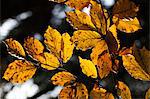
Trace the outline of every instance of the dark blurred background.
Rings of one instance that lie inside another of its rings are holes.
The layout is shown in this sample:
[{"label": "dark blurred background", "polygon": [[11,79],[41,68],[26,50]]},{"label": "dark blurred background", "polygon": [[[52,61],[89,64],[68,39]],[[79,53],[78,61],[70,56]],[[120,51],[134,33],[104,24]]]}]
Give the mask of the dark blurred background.
[{"label": "dark blurred background", "polygon": [[[72,35],[73,31],[73,29],[65,19],[65,15],[64,11],[70,11],[71,9],[61,4],[54,3],[47,0],[1,0],[1,15],[0,20],[1,18],[0,35],[0,45],[1,49],[0,54],[1,59],[0,62],[1,77],[0,86],[0,98],[3,99],[27,99],[25,98],[34,99],[48,99],[57,98],[57,96],[62,87],[57,87],[52,85],[49,81],[49,77],[56,72],[52,71],[51,72],[44,70],[38,70],[36,74],[33,79],[30,80],[23,85],[15,85],[8,82],[3,79],[2,78],[4,72],[8,64],[14,60],[16,59],[14,58],[7,53],[5,45],[1,42],[1,41],[11,37],[14,38],[20,42],[23,43],[24,38],[28,36],[33,36],[38,39],[42,41],[43,41],[43,35],[48,25],[49,25],[55,28],[62,33],[67,32],[71,35]],[[126,46],[128,47],[134,44],[135,39],[137,43],[137,47],[142,48],[142,46],[146,46],[147,49],[150,49],[149,40],[150,35],[149,34],[149,0],[133,0],[135,3],[140,5],[140,10],[138,14],[138,19],[139,19],[143,29],[138,31],[136,34],[128,34],[122,33],[118,31],[119,33],[118,37],[122,40],[121,42],[122,46]],[[133,79],[126,71],[123,67],[121,71],[120,71],[117,79],[118,79],[125,82],[129,87],[131,91],[133,99],[144,99],[145,94],[146,90],[150,87],[150,82],[147,82]],[[100,0],[102,1],[104,6],[110,11],[112,10],[112,6],[114,2],[113,0]],[[74,56],[72,59],[76,58],[76,55],[80,55],[83,57],[89,57],[84,53],[80,51],[76,51]],[[107,81],[106,87],[110,82],[111,84],[113,81],[106,78],[102,82],[103,86]],[[107,1],[109,3],[104,3]],[[112,88],[107,88],[110,89]],[[53,90],[54,92],[51,91]]]}]

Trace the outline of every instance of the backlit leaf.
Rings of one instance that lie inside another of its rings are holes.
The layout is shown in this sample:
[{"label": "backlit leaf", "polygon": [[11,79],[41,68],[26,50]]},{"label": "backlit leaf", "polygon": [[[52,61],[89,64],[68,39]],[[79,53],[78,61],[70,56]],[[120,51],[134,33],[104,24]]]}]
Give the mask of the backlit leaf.
[{"label": "backlit leaf", "polygon": [[72,37],[73,42],[75,43],[77,49],[79,49],[83,51],[87,51],[86,50],[91,48],[95,46],[101,39],[99,38],[101,38],[100,34],[94,31],[86,30],[77,30],[79,31],[75,31]]},{"label": "backlit leaf", "polygon": [[133,55],[129,54],[125,55],[122,56],[123,64],[125,68],[131,76],[135,78],[135,79],[146,80],[146,81],[150,80],[150,75],[147,74],[140,66],[135,59],[135,57]]},{"label": "backlit leaf", "polygon": [[27,37],[29,38],[25,39],[24,43],[24,47],[25,47],[27,53],[32,56],[33,55],[37,55],[43,53],[44,49],[44,47],[40,41],[39,40],[32,37]]},{"label": "backlit leaf", "polygon": [[38,55],[34,55],[33,57],[35,57],[33,58],[40,62],[41,66],[42,67],[48,70],[53,70],[59,67],[60,65],[60,63],[57,57],[50,53],[46,52],[43,53]]},{"label": "backlit leaf", "polygon": [[138,20],[136,17],[132,19],[131,18],[129,19],[123,18],[125,19],[120,19],[114,16],[113,17],[113,21],[117,28],[118,29],[123,32],[129,33],[133,33],[140,29],[142,29]]},{"label": "backlit leaf", "polygon": [[114,6],[113,9],[113,15],[118,17],[121,18],[135,17],[137,14],[138,9],[139,11],[139,7],[135,5],[135,3],[131,0],[117,0],[117,1]]},{"label": "backlit leaf", "polygon": [[67,84],[67,85],[70,84],[70,83],[75,81],[76,80],[74,76],[74,75],[71,74],[71,73],[63,71],[64,72],[59,72],[54,75],[51,79],[52,83],[55,85],[63,86]]},{"label": "backlit leaf", "polygon": [[61,45],[62,43],[61,48],[61,58],[62,58],[64,63],[66,63],[71,57],[73,53],[74,45],[74,44],[71,40],[71,38],[69,34],[68,33],[64,33],[63,35],[62,33],[62,41]]},{"label": "backlit leaf", "polygon": [[6,39],[5,42],[5,43],[10,54],[21,55],[22,56],[26,56],[25,53],[25,52],[22,46],[18,41],[14,40],[11,38],[10,39]]},{"label": "backlit leaf", "polygon": [[128,48],[124,47],[119,51],[119,56],[130,54],[132,54],[133,53],[132,48],[133,47]]},{"label": "backlit leaf", "polygon": [[58,57],[60,57],[61,45],[61,35],[57,30],[52,28],[49,26],[48,25],[48,30],[47,28],[45,35],[44,33],[44,38],[45,38],[44,42],[47,46],[50,51],[55,55]]},{"label": "backlit leaf", "polygon": [[112,93],[107,92],[105,89],[101,88],[96,84],[95,84],[91,92],[90,93],[90,98],[93,99],[115,99]]},{"label": "backlit leaf", "polygon": [[35,74],[36,70],[35,66],[31,63],[25,60],[15,60],[15,61],[9,64],[8,67],[5,72],[3,78],[13,83],[22,83],[26,81],[31,78],[33,78],[31,77]]},{"label": "backlit leaf", "polygon": [[69,1],[65,2],[65,4],[72,8],[74,8],[78,10],[82,10],[83,8],[88,6],[90,4],[90,0],[67,0]]},{"label": "backlit leaf", "polygon": [[120,81],[118,81],[117,89],[118,87],[117,92],[117,93],[121,98],[122,99],[133,99],[131,98],[131,94],[130,90],[127,85]]},{"label": "backlit leaf", "polygon": [[80,10],[75,10],[75,12],[70,11],[72,12],[66,12],[67,17],[67,21],[68,21],[72,24],[75,29],[84,30],[94,30],[95,28],[95,27],[91,20],[91,17],[84,12],[78,11]]},{"label": "backlit leaf", "polygon": [[88,99],[88,91],[85,85],[81,83],[76,83],[73,85],[69,85],[63,88],[59,95],[59,98],[62,99]]},{"label": "backlit leaf", "polygon": [[98,31],[104,35],[106,35],[107,27],[107,21],[102,7],[100,3],[99,5],[96,1],[93,1],[91,0],[91,8],[90,13],[92,21],[98,30]]},{"label": "backlit leaf", "polygon": [[99,56],[97,62],[98,73],[101,79],[105,77],[109,74],[112,69],[112,61],[110,55],[106,50],[105,52],[101,53],[103,54]]},{"label": "backlit leaf", "polygon": [[97,78],[97,71],[95,66],[92,61],[85,59],[81,59],[83,58],[79,57],[80,65],[81,68],[83,73],[89,77],[89,76],[93,78]]},{"label": "backlit leaf", "polygon": [[106,40],[101,40],[101,42],[100,40],[92,50],[92,52],[90,56],[92,61],[96,66],[97,64],[97,62],[98,60],[100,54],[101,56],[102,52],[105,52],[103,51],[108,50],[108,47],[105,41]]}]

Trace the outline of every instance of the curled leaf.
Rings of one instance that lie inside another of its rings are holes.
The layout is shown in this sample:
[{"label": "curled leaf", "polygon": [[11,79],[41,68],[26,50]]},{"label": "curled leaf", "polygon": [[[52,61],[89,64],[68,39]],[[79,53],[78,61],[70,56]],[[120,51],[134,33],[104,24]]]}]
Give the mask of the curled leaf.
[{"label": "curled leaf", "polygon": [[106,41],[109,43],[107,43],[109,47],[110,51],[115,52],[119,50],[120,46],[120,42],[117,35],[117,30],[115,25],[113,24],[109,29],[109,31],[106,35]]},{"label": "curled leaf", "polygon": [[21,55],[22,56],[26,56],[25,53],[25,52],[22,46],[18,41],[14,40],[11,38],[10,39],[6,39],[5,42],[5,43],[10,54]]},{"label": "curled leaf", "polygon": [[122,55],[123,64],[125,68],[130,75],[136,79],[138,79],[148,81],[150,80],[150,75],[145,72],[140,66],[135,59],[135,57],[133,55],[129,54],[125,55]]}]

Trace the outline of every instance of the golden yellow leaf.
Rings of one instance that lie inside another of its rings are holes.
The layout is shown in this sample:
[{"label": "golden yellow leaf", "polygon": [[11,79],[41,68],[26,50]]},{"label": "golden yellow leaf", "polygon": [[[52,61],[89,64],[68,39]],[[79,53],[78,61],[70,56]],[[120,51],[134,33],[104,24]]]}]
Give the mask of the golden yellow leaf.
[{"label": "golden yellow leaf", "polygon": [[85,59],[81,59],[83,58],[79,57],[80,65],[81,68],[83,73],[89,77],[89,76],[93,78],[97,78],[97,71],[95,66],[92,62],[92,61]]},{"label": "golden yellow leaf", "polygon": [[90,13],[92,21],[98,30],[98,31],[104,35],[106,35],[107,27],[107,21],[105,15],[106,15],[108,14],[104,14],[104,11],[101,5],[102,4],[99,4],[95,1],[93,1],[91,0],[91,8]]},{"label": "golden yellow leaf", "polygon": [[61,51],[61,58],[62,58],[64,63],[66,63],[71,57],[73,53],[74,45],[74,44],[71,40],[71,38],[69,34],[68,33],[64,33],[63,35],[62,33],[62,41],[61,45],[62,43],[61,48],[62,46]]},{"label": "golden yellow leaf", "polygon": [[105,51],[102,53],[103,54],[99,56],[97,62],[97,67],[99,76],[101,79],[105,77],[109,74],[112,69],[112,61],[110,55],[107,51]]},{"label": "golden yellow leaf", "polygon": [[74,44],[71,40],[71,38],[69,34],[67,33],[63,33],[61,37],[61,35],[57,30],[52,28],[49,26],[44,35],[45,39],[44,42],[52,53],[53,54],[60,60],[61,60],[65,63],[70,59],[73,53],[74,45]]},{"label": "golden yellow leaf", "polygon": [[22,46],[18,41],[14,40],[11,38],[10,39],[6,39],[5,42],[6,45],[10,54],[21,55],[22,56],[26,56],[25,53],[25,52]]},{"label": "golden yellow leaf", "polygon": [[135,17],[136,16],[139,9],[139,7],[135,5],[135,3],[131,0],[117,0],[117,1],[114,6],[113,8],[113,12],[112,12],[114,16],[116,16],[120,18],[121,18]]},{"label": "golden yellow leaf", "polygon": [[27,53],[32,56],[33,55],[37,55],[43,53],[44,49],[44,47],[40,41],[39,40],[32,37],[27,37],[29,38],[25,39],[24,43],[24,47],[25,47]]},{"label": "golden yellow leaf", "polygon": [[117,28],[118,29],[123,32],[130,33],[132,33],[140,29],[142,29],[138,20],[136,17],[132,19],[131,18],[129,19],[123,18],[125,19],[119,19],[118,17],[114,16],[113,17],[113,21]]},{"label": "golden yellow leaf", "polygon": [[125,55],[122,55],[123,64],[125,68],[131,76],[135,78],[136,79],[138,79],[148,81],[150,80],[150,75],[147,74],[140,66],[135,59],[135,57],[133,55],[129,54]]},{"label": "golden yellow leaf", "polygon": [[77,30],[79,31],[75,31],[72,37],[72,39],[75,44],[77,49],[81,49],[82,51],[86,51],[86,50],[91,48],[95,46],[101,39],[99,38],[101,38],[100,34],[94,31],[86,30]]},{"label": "golden yellow leaf", "polygon": [[95,84],[91,92],[90,93],[90,98],[93,99],[115,99],[112,93],[107,92],[105,89],[101,88],[96,84]]},{"label": "golden yellow leaf", "polygon": [[146,99],[150,99],[150,88],[149,88],[146,93],[145,98]]},{"label": "golden yellow leaf", "polygon": [[59,96],[60,99],[88,99],[88,91],[85,85],[81,83],[76,83],[73,85],[69,85],[63,88],[60,93]]},{"label": "golden yellow leaf", "polygon": [[120,81],[118,81],[117,89],[117,93],[121,98],[122,99],[132,99],[131,97],[131,93],[130,90],[127,85]]},{"label": "golden yellow leaf", "polygon": [[15,60],[15,61],[9,64],[8,67],[5,72],[3,78],[13,83],[22,83],[28,80],[28,79],[33,78],[31,77],[35,74],[36,70],[36,67],[31,63],[25,60]]},{"label": "golden yellow leaf", "polygon": [[40,62],[41,66],[42,67],[48,70],[52,70],[57,69],[60,65],[60,63],[57,57],[50,53],[46,52],[43,53],[38,55],[34,55],[33,57],[35,57],[33,58]]},{"label": "golden yellow leaf", "polygon": [[69,1],[65,2],[65,4],[72,8],[74,8],[78,10],[82,10],[83,8],[88,6],[90,4],[90,0],[67,0]]},{"label": "golden yellow leaf", "polygon": [[54,85],[56,85],[63,86],[67,84],[67,85],[70,84],[70,83],[75,81],[76,80],[74,76],[74,75],[71,74],[71,73],[63,71],[64,72],[59,72],[52,77],[51,80]]},{"label": "golden yellow leaf", "polygon": [[92,49],[92,52],[90,56],[92,61],[96,66],[97,64],[97,60],[98,62],[99,55],[101,55],[103,51],[104,52],[106,50],[108,50],[108,47],[106,42],[104,41],[106,40],[103,40],[99,41],[97,44],[96,42],[96,46]]},{"label": "golden yellow leaf", "polygon": [[72,24],[75,29],[82,30],[95,30],[95,27],[91,20],[91,17],[84,12],[78,11],[80,10],[75,10],[75,12],[70,11],[72,12],[66,12],[67,17],[67,21],[68,21]]},{"label": "golden yellow leaf", "polygon": [[113,36],[115,40],[117,43],[116,51],[117,50],[118,51],[120,47],[120,41],[118,39],[116,26],[114,23],[109,29],[109,30]]},{"label": "golden yellow leaf", "polygon": [[44,33],[44,38],[45,38],[44,42],[47,46],[50,51],[55,55],[60,58],[61,44],[61,35],[57,30],[52,28],[53,27],[48,26],[48,30],[47,28],[45,35]]}]

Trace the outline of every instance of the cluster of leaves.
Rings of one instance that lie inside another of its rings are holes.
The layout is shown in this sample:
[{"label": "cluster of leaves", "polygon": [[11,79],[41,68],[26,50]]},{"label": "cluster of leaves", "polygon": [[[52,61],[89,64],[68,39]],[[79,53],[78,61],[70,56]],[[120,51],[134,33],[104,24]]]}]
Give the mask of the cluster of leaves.
[{"label": "cluster of leaves", "polygon": [[[132,50],[134,48],[126,48],[120,46],[120,41],[117,36],[117,31],[121,31],[127,33],[133,33],[142,28],[136,16],[139,9],[139,7],[134,4],[134,2],[127,0],[118,0],[115,4],[113,8],[112,16],[111,18],[107,11],[101,4],[94,0],[53,0],[59,3],[63,3],[75,9],[74,11],[66,12],[67,17],[67,21],[76,29],[74,32],[72,37],[67,33],[60,34],[57,30],[49,26],[44,35],[44,42],[47,48],[38,40],[32,37],[27,37],[24,42],[23,46],[17,41],[11,38],[4,41],[7,47],[10,54],[19,58],[8,65],[8,67],[5,72],[3,78],[13,83],[22,83],[33,77],[35,73],[39,66],[48,70],[60,69],[61,71],[53,75],[51,82],[55,85],[65,86],[60,93],[58,98],[65,99],[87,99],[90,97],[94,99],[115,99],[114,95],[106,90],[103,86],[99,86],[99,80],[107,77],[111,73],[109,72],[116,73],[119,71],[121,60],[124,67],[133,78],[142,80],[146,81],[150,81],[150,74],[144,71],[136,60]],[[78,50],[85,51],[89,49],[93,49],[90,55],[90,59],[84,59],[78,56],[81,69],[83,73],[88,77],[94,79],[94,84],[93,89],[89,91],[86,86],[83,82],[78,80],[78,76],[73,74],[68,70],[64,69],[64,64],[68,62],[72,56],[74,50]],[[117,95],[124,99],[131,99],[131,94],[129,89],[126,84],[118,80],[116,85]],[[82,9],[90,5],[90,14],[83,12]],[[26,59],[27,56],[30,56],[36,62],[32,62]],[[146,94],[146,99],[148,99],[150,92],[149,90]],[[46,48],[48,51],[45,51]]]}]

